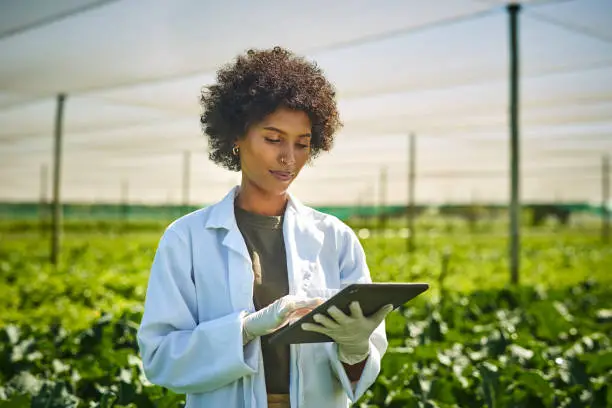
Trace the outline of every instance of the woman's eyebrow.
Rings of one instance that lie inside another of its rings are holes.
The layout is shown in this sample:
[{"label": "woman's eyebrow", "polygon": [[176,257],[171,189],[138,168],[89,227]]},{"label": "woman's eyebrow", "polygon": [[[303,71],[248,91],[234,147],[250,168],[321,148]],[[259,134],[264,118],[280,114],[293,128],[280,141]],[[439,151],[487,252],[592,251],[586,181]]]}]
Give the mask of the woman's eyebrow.
[{"label": "woman's eyebrow", "polygon": [[283,135],[287,135],[288,134],[284,131],[275,127],[271,126],[264,126],[263,129],[268,130],[279,133]]},{"label": "woman's eyebrow", "polygon": [[[273,126],[264,126],[263,129],[279,133],[286,136],[287,134],[286,132]],[[307,137],[310,138],[312,134],[308,133],[304,133],[306,134],[299,135],[299,138]]]}]

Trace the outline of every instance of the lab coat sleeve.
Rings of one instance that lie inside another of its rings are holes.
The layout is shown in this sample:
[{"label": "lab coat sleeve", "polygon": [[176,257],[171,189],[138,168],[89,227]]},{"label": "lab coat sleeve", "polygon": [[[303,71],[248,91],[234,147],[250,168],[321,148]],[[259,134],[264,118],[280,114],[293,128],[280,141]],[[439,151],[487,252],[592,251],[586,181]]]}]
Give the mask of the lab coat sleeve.
[{"label": "lab coat sleeve", "polygon": [[[336,343],[325,343],[333,371],[342,385],[349,398],[353,403],[363,396],[369,387],[373,385],[380,372],[382,358],[387,349],[388,343],[385,328],[384,320],[375,330],[370,337],[370,352],[361,376],[356,384],[351,383],[338,356],[338,348]],[[372,281],[367,264],[364,251],[356,235],[347,225],[343,232],[340,248],[340,271],[341,289],[352,283],[368,283]]]},{"label": "lab coat sleeve", "polygon": [[196,289],[191,277],[192,267],[190,244],[176,231],[168,228],[162,237],[158,246],[151,269],[146,295],[143,317],[137,334],[137,338],[145,374],[152,383],[165,387],[177,393],[199,393],[211,391],[231,383],[244,376],[253,374],[257,371],[258,357],[257,351],[258,341],[252,341],[244,347],[242,343],[242,312],[233,313],[211,320],[198,323]]}]

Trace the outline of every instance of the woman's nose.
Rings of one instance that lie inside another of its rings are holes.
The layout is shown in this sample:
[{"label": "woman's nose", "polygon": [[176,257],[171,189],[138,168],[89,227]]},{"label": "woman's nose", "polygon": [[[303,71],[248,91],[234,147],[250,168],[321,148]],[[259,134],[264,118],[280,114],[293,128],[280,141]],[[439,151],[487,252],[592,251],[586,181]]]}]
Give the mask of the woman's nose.
[{"label": "woman's nose", "polygon": [[295,155],[293,150],[291,147],[287,147],[289,148],[282,149],[281,153],[279,157],[279,162],[285,166],[289,166],[295,164]]}]

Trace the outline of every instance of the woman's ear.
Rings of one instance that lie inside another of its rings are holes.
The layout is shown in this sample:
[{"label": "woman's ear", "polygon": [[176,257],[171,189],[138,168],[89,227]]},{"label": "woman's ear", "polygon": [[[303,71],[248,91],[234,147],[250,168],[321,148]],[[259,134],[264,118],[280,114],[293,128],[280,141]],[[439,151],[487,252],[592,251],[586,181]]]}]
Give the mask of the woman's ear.
[{"label": "woman's ear", "polygon": [[[232,152],[233,154],[235,150],[238,150],[239,152],[241,145],[241,139],[245,138],[243,137],[237,136],[233,139],[232,146]],[[234,154],[237,155],[237,153]]]}]

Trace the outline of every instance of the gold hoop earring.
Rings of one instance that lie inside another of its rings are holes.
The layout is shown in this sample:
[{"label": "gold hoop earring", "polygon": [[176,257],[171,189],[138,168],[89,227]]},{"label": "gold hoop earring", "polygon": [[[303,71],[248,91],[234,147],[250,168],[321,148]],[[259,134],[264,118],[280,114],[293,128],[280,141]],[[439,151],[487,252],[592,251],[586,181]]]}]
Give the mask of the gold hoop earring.
[{"label": "gold hoop earring", "polygon": [[234,145],[232,149],[232,151],[233,155],[238,156],[239,152],[239,147],[236,145]]}]

